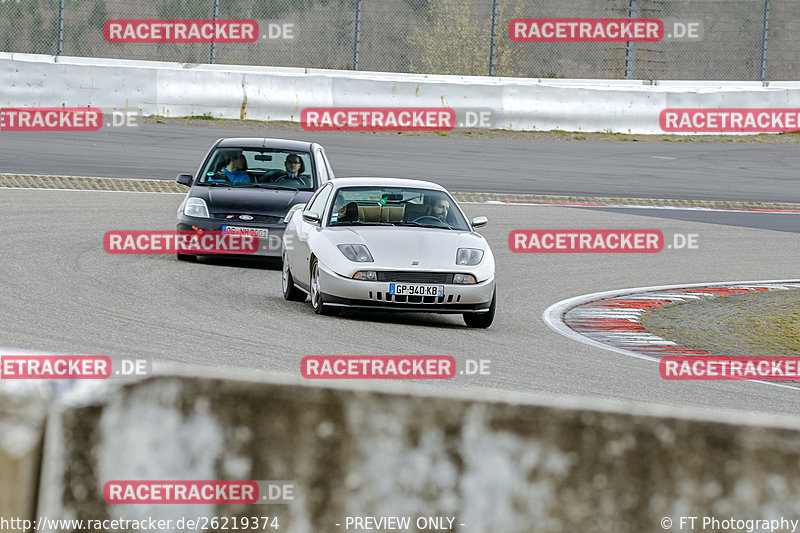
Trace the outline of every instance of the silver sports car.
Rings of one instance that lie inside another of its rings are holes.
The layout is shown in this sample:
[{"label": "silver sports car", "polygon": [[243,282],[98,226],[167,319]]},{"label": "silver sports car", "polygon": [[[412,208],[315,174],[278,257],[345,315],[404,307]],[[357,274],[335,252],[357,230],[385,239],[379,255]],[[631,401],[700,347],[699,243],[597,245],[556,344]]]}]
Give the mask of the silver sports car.
[{"label": "silver sports car", "polygon": [[318,314],[334,314],[344,307],[462,314],[467,326],[482,328],[490,326],[494,318],[496,302],[494,257],[486,240],[473,229],[487,224],[487,217],[477,217],[469,221],[457,203],[442,186],[429,182],[403,179],[373,178],[341,178],[331,180],[318,190],[305,206],[292,214],[283,237],[283,293],[287,300],[304,301],[309,293],[314,311]]}]

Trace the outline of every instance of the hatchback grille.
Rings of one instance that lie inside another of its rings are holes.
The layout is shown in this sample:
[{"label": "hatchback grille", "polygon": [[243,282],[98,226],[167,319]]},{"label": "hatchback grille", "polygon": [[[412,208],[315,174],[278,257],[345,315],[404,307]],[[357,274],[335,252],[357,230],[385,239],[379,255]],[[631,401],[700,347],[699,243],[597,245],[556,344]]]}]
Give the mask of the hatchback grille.
[{"label": "hatchback grille", "polygon": [[250,220],[243,220],[239,218],[240,213],[215,213],[213,218],[220,220],[225,220],[231,223],[242,223],[255,222],[273,224],[281,222],[284,217],[265,215],[248,215],[253,218]]},{"label": "hatchback grille", "polygon": [[453,273],[425,272],[405,272],[391,271],[387,272],[377,271],[378,281],[387,282],[399,282],[422,283],[432,283],[451,284],[453,279]]}]

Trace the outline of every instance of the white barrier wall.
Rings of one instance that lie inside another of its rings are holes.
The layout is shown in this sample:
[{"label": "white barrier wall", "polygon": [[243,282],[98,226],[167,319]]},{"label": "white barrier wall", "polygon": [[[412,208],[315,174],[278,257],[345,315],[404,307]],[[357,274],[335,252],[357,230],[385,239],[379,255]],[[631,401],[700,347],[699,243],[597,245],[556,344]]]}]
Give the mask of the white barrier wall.
[{"label": "white barrier wall", "polygon": [[105,111],[122,110],[173,117],[203,115],[224,118],[298,122],[302,108],[318,106],[331,107],[452,107],[460,117],[465,110],[490,109],[494,113],[492,128],[516,130],[550,130],[650,134],[663,133],[659,126],[659,112],[665,108],[800,108],[800,82],[715,82],[533,79],[402,74],[290,68],[205,65],[0,53],[0,106],[96,106]]},{"label": "white barrier wall", "polygon": [[[431,396],[428,388],[401,389],[396,383],[379,385],[396,393],[309,386],[296,381],[249,382],[214,378],[160,376],[75,400],[64,396],[48,421],[39,514],[48,517],[103,520],[108,518],[177,520],[183,517],[277,516],[283,532],[345,531],[345,517],[453,517],[452,532],[633,533],[680,530],[681,515],[746,520],[800,520],[800,437],[796,421],[781,417],[642,406],[598,400],[557,399],[483,393],[479,401],[470,393]],[[113,505],[105,503],[101,492],[107,480],[280,480],[296,482],[295,498],[286,505],[158,504]],[[173,526],[161,531],[183,531]]]}]

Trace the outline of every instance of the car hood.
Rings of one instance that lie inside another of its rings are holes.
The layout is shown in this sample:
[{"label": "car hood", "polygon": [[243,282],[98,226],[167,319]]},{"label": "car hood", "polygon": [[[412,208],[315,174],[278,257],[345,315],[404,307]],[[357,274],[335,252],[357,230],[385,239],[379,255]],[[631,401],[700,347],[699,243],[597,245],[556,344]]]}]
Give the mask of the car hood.
[{"label": "car hood", "polygon": [[[365,244],[373,256],[376,268],[407,268],[411,269],[452,270],[456,267],[456,254],[458,248],[475,248],[487,251],[488,246],[483,237],[473,232],[428,228],[394,227],[352,227],[330,228],[330,238],[333,244]],[[415,261],[419,264],[413,265]]]},{"label": "car hood", "polygon": [[237,212],[254,214],[283,215],[295,204],[306,202],[312,195],[313,191],[298,191],[274,189],[223,187],[201,187],[193,188],[191,196],[203,198],[207,203],[210,213],[233,213]]}]

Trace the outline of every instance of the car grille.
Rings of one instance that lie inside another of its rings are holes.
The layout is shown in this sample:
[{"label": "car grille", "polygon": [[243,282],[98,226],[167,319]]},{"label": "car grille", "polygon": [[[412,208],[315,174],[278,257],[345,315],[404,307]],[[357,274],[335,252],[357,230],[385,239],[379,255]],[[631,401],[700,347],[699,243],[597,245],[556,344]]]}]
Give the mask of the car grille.
[{"label": "car grille", "polygon": [[378,281],[389,282],[431,283],[451,284],[453,279],[453,273],[425,272],[400,272],[396,271],[382,272],[377,272]]},{"label": "car grille", "polygon": [[451,294],[444,296],[429,296],[407,295],[393,295],[388,292],[377,292],[369,291],[369,300],[376,302],[380,302],[400,304],[455,304],[460,303],[461,298],[461,294]]},{"label": "car grille", "polygon": [[278,216],[260,215],[250,214],[254,218],[251,220],[240,220],[238,216],[244,213],[215,213],[213,218],[220,220],[225,220],[231,223],[242,223],[255,222],[273,224],[281,222],[284,218]]}]

